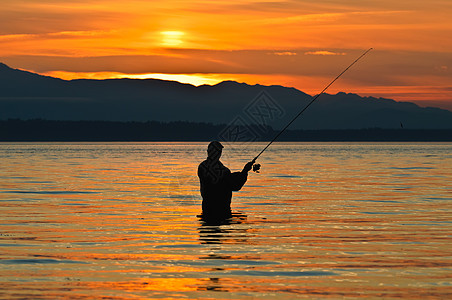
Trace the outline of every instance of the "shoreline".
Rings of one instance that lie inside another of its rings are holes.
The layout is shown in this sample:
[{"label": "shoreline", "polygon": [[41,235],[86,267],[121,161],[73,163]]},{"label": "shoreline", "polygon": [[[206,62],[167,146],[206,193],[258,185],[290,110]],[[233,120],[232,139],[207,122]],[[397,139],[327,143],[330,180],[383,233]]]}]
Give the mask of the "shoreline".
[{"label": "shoreline", "polygon": [[[0,120],[0,142],[199,142],[217,140],[232,142],[269,142],[279,131],[268,126],[253,125],[249,126],[229,126],[225,124],[199,123],[183,121],[169,122],[148,121],[144,122],[100,121],[67,121],[45,120],[39,119],[31,120],[8,119],[10,120]],[[384,128],[366,128],[362,129],[323,129],[311,130],[289,129],[277,139],[281,142],[452,142],[452,129],[420,129],[400,128],[396,129]]]}]

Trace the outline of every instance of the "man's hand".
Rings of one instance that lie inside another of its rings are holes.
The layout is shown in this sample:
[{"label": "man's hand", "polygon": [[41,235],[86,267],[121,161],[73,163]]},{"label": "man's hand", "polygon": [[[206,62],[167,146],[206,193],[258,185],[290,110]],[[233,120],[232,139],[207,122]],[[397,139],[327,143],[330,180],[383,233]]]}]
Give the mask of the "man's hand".
[{"label": "man's hand", "polygon": [[253,159],[253,160],[247,163],[244,167],[242,171],[242,172],[246,173],[250,171],[251,170],[254,163],[255,163],[255,159]]}]

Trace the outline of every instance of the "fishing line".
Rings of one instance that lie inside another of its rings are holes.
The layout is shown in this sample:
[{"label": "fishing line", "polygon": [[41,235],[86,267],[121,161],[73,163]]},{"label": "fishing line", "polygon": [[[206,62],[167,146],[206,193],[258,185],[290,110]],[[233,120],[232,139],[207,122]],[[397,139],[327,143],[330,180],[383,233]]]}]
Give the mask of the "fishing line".
[{"label": "fishing line", "polygon": [[[354,61],[344,70],[333,80],[318,94],[294,117],[265,147],[253,160],[253,162],[256,161],[259,156],[277,139],[294,121],[321,95],[338,79],[349,69],[363,57],[374,48],[370,48],[366,51]],[[255,164],[257,171],[258,171],[261,165],[257,164]],[[253,165],[253,169],[254,171],[254,167]]]}]

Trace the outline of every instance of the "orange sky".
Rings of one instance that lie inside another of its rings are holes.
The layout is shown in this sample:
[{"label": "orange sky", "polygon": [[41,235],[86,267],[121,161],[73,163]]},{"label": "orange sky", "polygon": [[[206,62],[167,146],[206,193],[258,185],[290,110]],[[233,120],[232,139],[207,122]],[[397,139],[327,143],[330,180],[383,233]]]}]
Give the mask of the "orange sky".
[{"label": "orange sky", "polygon": [[376,48],[328,90],[329,94],[342,91],[433,105],[452,109],[452,50],[452,0],[370,1],[365,0],[319,1],[229,1],[69,0],[2,0],[0,11],[0,61],[13,67],[67,79],[123,77],[171,79],[196,84],[213,84],[223,80],[235,80],[249,83],[276,84],[295,87],[310,94],[317,93],[361,53],[371,47]]}]

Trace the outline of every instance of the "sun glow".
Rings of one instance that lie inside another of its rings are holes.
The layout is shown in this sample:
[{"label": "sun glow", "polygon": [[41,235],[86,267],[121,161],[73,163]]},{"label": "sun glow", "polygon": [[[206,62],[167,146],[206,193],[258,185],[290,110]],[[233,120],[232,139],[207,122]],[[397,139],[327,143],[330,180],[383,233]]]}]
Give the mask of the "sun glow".
[{"label": "sun glow", "polygon": [[209,85],[214,85],[224,80],[223,75],[221,74],[168,74],[158,73],[136,74],[128,74],[113,72],[75,72],[55,71],[42,73],[40,74],[44,75],[54,77],[66,80],[81,79],[95,79],[99,80],[106,79],[119,79],[123,78],[140,79],[159,79],[164,80],[177,81],[183,83],[191,84],[197,86],[206,84]]},{"label": "sun glow", "polygon": [[157,79],[174,81],[178,81],[178,82],[191,84],[197,86],[206,84],[211,85],[217,84],[223,80],[216,78],[210,78],[208,74],[132,74],[126,76],[127,78],[140,79]]},{"label": "sun glow", "polygon": [[166,47],[172,47],[181,46],[183,43],[182,37],[186,34],[185,33],[181,31],[163,31],[159,33],[163,36],[162,37],[161,44]]}]

